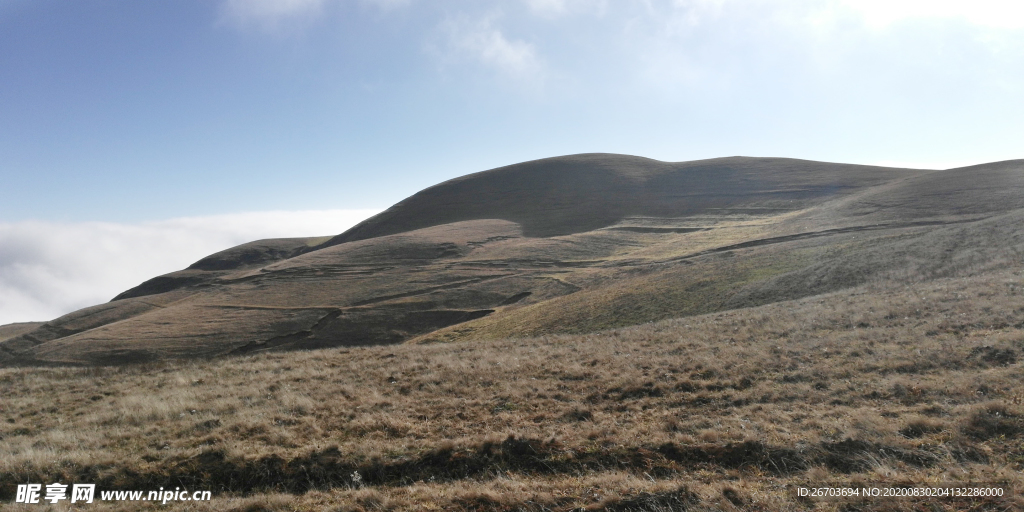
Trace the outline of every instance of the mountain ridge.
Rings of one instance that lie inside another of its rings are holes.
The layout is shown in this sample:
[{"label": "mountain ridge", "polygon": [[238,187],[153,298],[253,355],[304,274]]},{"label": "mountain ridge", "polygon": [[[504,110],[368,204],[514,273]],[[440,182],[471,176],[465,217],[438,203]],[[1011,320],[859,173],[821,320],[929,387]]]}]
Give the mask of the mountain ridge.
[{"label": "mountain ridge", "polygon": [[[951,261],[1001,258],[1015,236],[1016,214],[1024,211],[1024,161],[1014,160],[950,170],[901,169],[778,158],[733,157],[673,163],[625,155],[583,154],[530,161],[467,175],[429,187],[339,235],[330,237],[258,240],[210,255],[182,270],[158,277],[120,294],[109,303],[74,312],[0,342],[0,364],[116,364],[173,358],[208,357],[265,351],[585,332],[669,318],[771,303],[851,287],[886,275],[952,272],[946,259],[922,266],[930,251],[938,250]],[[969,248],[958,240],[974,240]]]}]

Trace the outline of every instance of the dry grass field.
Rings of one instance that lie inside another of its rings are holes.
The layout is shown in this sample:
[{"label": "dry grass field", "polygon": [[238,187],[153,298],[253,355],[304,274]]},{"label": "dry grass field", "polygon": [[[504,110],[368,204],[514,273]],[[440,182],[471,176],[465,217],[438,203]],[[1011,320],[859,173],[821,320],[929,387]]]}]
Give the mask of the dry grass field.
[{"label": "dry grass field", "polygon": [[[106,490],[152,490],[177,487],[214,492],[211,503],[105,503],[69,508],[86,510],[373,511],[772,511],[1024,511],[1024,162],[1016,161],[945,171],[912,171],[775,159],[722,159],[676,164],[612,155],[580,155],[496,169],[431,187],[338,237],[258,241],[217,253],[185,269],[144,283],[111,301],[43,324],[0,327],[0,501],[7,511],[46,510],[46,505],[12,505],[16,483],[93,483]],[[797,496],[800,486],[942,485],[998,484],[1010,493],[1004,497],[819,500]]]},{"label": "dry grass field", "polygon": [[[973,275],[916,282],[877,281],[844,291],[794,301],[647,324],[591,334],[263,354],[203,362],[172,361],[122,367],[5,369],[0,374],[4,390],[0,500],[11,502],[14,482],[94,482],[106,489],[148,489],[174,485],[214,491],[214,502],[176,506],[183,510],[907,510],[1015,510],[1024,504],[1024,496],[970,501],[951,500],[803,502],[792,491],[799,484],[989,482],[1022,489],[1024,462],[1024,269],[1019,265]],[[90,505],[89,510],[136,510],[140,504]]]}]

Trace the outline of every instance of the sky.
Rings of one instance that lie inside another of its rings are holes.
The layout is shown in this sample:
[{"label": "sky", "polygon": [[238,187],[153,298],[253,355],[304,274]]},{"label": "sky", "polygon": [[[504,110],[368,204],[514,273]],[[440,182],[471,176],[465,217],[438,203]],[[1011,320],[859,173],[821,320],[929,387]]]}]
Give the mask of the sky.
[{"label": "sky", "polygon": [[674,161],[737,155],[789,157],[841,162],[943,169],[1024,156],[1024,2],[997,0],[180,0],[173,2],[0,0],[0,323],[46,319],[105,300],[153,275],[180,269],[210,252],[255,238],[335,234],[423,188],[460,175],[537,158],[585,152],[614,152]]}]

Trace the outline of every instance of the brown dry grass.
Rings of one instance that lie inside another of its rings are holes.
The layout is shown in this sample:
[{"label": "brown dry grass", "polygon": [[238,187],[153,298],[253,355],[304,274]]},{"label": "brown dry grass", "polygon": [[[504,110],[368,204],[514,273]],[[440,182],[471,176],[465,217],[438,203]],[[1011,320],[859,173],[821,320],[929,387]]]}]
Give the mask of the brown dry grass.
[{"label": "brown dry grass", "polygon": [[[1024,282],[1018,269],[907,285],[880,281],[847,291],[779,304],[660,322],[587,335],[313,351],[219,360],[101,368],[2,369],[0,377],[5,393],[0,419],[2,499],[11,502],[14,482],[93,481],[114,489],[153,489],[176,481],[215,492],[217,500],[194,510],[577,510],[581,507],[612,510],[737,509],[782,510],[807,508],[788,489],[803,483],[897,480],[916,483],[994,481],[1020,487],[1024,450],[1024,370]],[[874,502],[859,510],[884,510],[894,502]],[[937,510],[967,506],[936,499]],[[838,510],[842,502],[823,502],[818,509]]]},{"label": "brown dry grass", "polygon": [[3,341],[25,333],[30,332],[42,325],[42,322],[23,322],[19,323],[9,324],[0,326],[0,341]]}]

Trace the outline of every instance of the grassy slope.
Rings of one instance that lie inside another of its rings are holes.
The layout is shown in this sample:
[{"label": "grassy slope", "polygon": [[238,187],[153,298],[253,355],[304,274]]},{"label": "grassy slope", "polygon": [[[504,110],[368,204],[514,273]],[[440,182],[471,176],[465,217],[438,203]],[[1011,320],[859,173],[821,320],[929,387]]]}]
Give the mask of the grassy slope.
[{"label": "grassy slope", "polygon": [[[13,481],[95,481],[107,489],[147,489],[171,485],[214,490],[218,500],[194,510],[567,510],[662,510],[669,506],[702,510],[770,510],[809,510],[787,490],[796,484],[979,481],[1021,486],[1024,460],[1024,372],[1024,266],[1016,261],[977,261],[937,280],[875,280],[853,289],[799,300],[667,321],[591,334],[270,354],[206,362],[177,362],[110,368],[0,369],[0,382],[8,391],[1,420],[0,499],[9,500]],[[930,510],[1009,510],[1024,504],[1014,499],[973,501],[930,500]],[[896,510],[909,504],[880,500],[859,505],[858,510]],[[815,510],[837,510],[844,504],[824,501]],[[92,506],[98,510],[120,509],[109,504]]]},{"label": "grassy slope", "polygon": [[439,330],[416,338],[414,342],[452,341],[458,339],[484,339],[552,333],[580,333],[714,311],[755,306],[843,289],[887,276],[946,276],[979,260],[1004,260],[1024,253],[1024,242],[1017,227],[1022,219],[1021,213],[997,218],[937,228],[913,228],[882,230],[868,234],[848,234],[709,255],[692,259],[690,265],[669,267],[619,279],[608,285],[590,289]]},{"label": "grassy slope", "polygon": [[0,325],[0,342],[8,339],[31,331],[37,328],[43,324],[43,322],[21,322],[19,323],[15,323],[3,325]]},{"label": "grassy slope", "polygon": [[[1024,207],[1024,177],[1019,160],[951,171],[919,172],[780,159],[731,158],[674,164],[618,155],[580,155],[525,163],[467,176],[425,190],[334,240],[291,239],[254,242],[210,256],[185,270],[157,278],[121,295],[124,299],[73,313],[0,344],[0,362],[123,363],[174,357],[206,357],[252,351],[395,343],[411,339],[429,341],[582,332],[732,308],[752,306],[855,286],[880,273],[918,271],[906,258],[942,263],[948,258],[970,259],[975,251],[999,249],[1013,228],[966,245],[957,241],[996,217]],[[423,229],[367,239],[358,238],[423,225]],[[484,218],[434,225],[475,216]]]}]

